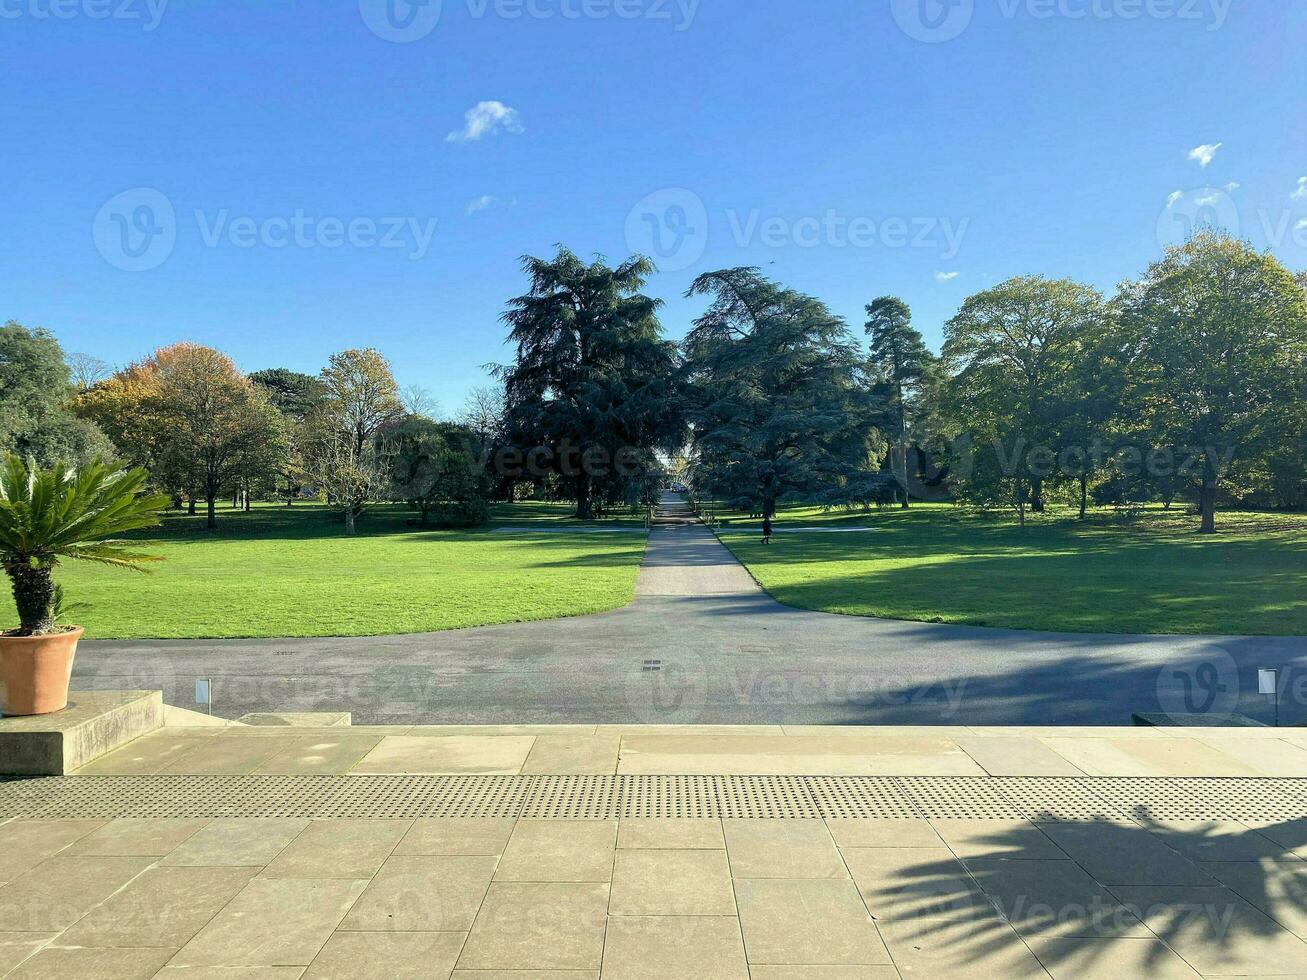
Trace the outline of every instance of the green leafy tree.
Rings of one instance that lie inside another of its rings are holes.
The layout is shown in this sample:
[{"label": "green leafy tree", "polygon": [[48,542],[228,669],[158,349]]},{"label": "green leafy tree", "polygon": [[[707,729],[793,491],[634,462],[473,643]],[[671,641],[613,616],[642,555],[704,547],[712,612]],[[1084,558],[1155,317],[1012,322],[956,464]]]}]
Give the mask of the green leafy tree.
[{"label": "green leafy tree", "polygon": [[1249,471],[1286,447],[1299,427],[1304,367],[1307,362],[1307,296],[1301,283],[1273,257],[1221,232],[1201,231],[1183,245],[1172,248],[1138,280],[1123,285],[1120,301],[1123,323],[1137,351],[1131,380],[1141,393],[1146,425],[1160,444],[1179,446],[1194,455],[1202,533],[1215,533],[1218,490],[1223,482],[1244,485]]},{"label": "green leafy tree", "polygon": [[892,440],[891,453],[894,471],[901,488],[902,508],[910,508],[909,475],[910,435],[917,413],[916,408],[919,397],[932,372],[935,359],[925,344],[921,334],[912,327],[910,309],[900,298],[886,296],[877,299],[866,308],[868,318],[865,329],[869,339],[868,367],[875,382],[885,387],[884,416]]},{"label": "green leafy tree", "polygon": [[543,446],[549,453],[534,452],[535,466],[550,469],[577,505],[578,518],[593,518],[597,503],[620,493],[625,481],[641,477],[656,449],[670,449],[681,441],[682,425],[676,393],[676,346],[663,338],[657,315],[660,303],[641,292],[654,266],[641,256],[611,268],[600,258],[588,264],[562,247],[553,259],[525,258],[522,265],[530,280],[530,292],[511,301],[503,318],[510,328],[510,340],[516,347],[515,363],[495,370],[504,383],[509,433],[520,449],[530,453]]},{"label": "green leafy tree", "polygon": [[12,321],[0,327],[0,450],[33,457],[42,465],[88,462],[95,456],[113,456],[113,446],[93,423],[74,414],[71,404],[75,391],[69,366],[55,337],[46,330],[29,328]]},{"label": "green leafy tree", "polygon": [[1017,277],[968,298],[957,315],[946,324],[943,358],[951,373],[947,410],[960,430],[970,433],[980,455],[991,457],[990,462],[976,467],[972,480],[959,480],[956,490],[964,498],[989,465],[1013,468],[1007,479],[1027,488],[1016,495],[1036,513],[1045,510],[1045,484],[1066,475],[1057,468],[1065,450],[1081,448],[1074,443],[1085,431],[1070,420],[1083,407],[1084,364],[1090,344],[1101,328],[1105,310],[1101,295],[1091,288],[1068,280],[1049,280],[1042,277]]},{"label": "green leafy tree", "polygon": [[419,515],[419,523],[423,526],[433,523],[449,526],[473,526],[485,522],[489,515],[489,477],[478,461],[479,438],[477,433],[461,426],[435,422],[415,415],[389,431],[386,439],[391,448],[392,485],[395,497],[407,502]]},{"label": "green leafy tree", "polygon": [[53,579],[54,570],[64,558],[138,570],[153,557],[134,551],[119,535],[159,524],[159,511],[169,503],[166,496],[145,494],[146,473],[139,469],[120,472],[97,460],[79,469],[63,466],[44,468],[11,453],[0,468],[0,560],[9,576],[20,621],[18,636],[35,636],[56,632],[61,628],[56,621],[61,594]]},{"label": "green leafy tree", "polygon": [[707,274],[694,281],[687,296],[711,296],[710,308],[695,321],[684,345],[690,420],[697,460],[695,482],[699,491],[726,492],[736,506],[744,505],[771,517],[782,498],[821,500],[832,490],[866,474],[872,413],[871,396],[859,382],[860,353],[843,320],[816,299],[782,287],[762,276],[757,268],[735,268]]}]

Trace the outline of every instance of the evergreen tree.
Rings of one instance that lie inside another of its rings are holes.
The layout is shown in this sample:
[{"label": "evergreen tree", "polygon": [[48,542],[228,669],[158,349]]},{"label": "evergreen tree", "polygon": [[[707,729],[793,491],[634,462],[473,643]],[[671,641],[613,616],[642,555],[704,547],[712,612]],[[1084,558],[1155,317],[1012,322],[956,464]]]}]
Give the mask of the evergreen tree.
[{"label": "evergreen tree", "polygon": [[563,247],[553,259],[525,258],[522,265],[530,280],[530,291],[512,301],[504,317],[517,353],[515,364],[495,369],[505,386],[507,428],[516,443],[542,465],[550,466],[577,505],[577,517],[591,520],[597,502],[617,498],[626,485],[643,484],[648,472],[657,466],[656,450],[673,448],[682,438],[676,386],[676,347],[662,337],[657,312],[661,304],[641,292],[654,266],[640,256],[612,268],[599,259],[588,264]]},{"label": "evergreen tree", "polygon": [[711,296],[711,306],[695,322],[685,342],[687,383],[700,490],[726,490],[736,505],[748,503],[768,517],[782,499],[816,499],[866,473],[872,413],[870,394],[857,382],[861,355],[844,322],[816,299],[782,287],[762,276],[757,268],[735,268],[707,274],[694,281],[687,296]]},{"label": "evergreen tree", "polygon": [[912,327],[909,307],[900,298],[885,296],[877,299],[866,307],[868,318],[865,330],[870,339],[868,365],[874,380],[888,390],[885,400],[885,419],[891,438],[891,461],[902,490],[902,508],[910,508],[908,469],[909,463],[911,418],[917,397],[933,366],[934,358],[926,346],[921,334]]}]

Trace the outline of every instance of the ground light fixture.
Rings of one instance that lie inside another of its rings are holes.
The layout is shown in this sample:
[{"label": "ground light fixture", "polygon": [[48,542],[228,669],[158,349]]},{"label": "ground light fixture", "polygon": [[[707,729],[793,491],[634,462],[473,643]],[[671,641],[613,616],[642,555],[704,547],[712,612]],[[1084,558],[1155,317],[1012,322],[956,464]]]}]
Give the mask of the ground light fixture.
[{"label": "ground light fixture", "polygon": [[1259,669],[1259,693],[1263,695],[1269,695],[1274,698],[1275,714],[1275,727],[1279,728],[1279,700],[1278,669]]}]

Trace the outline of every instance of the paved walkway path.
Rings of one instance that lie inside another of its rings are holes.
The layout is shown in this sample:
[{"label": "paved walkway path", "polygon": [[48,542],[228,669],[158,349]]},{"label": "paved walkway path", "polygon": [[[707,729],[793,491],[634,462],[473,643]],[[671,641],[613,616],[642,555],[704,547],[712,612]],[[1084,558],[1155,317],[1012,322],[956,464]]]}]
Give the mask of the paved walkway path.
[{"label": "paved walkway path", "polygon": [[197,676],[214,679],[215,712],[229,718],[256,711],[349,710],[357,723],[580,723],[1051,724],[1131,725],[1134,712],[1205,712],[1217,721],[1236,711],[1270,722],[1272,702],[1256,694],[1258,668],[1279,667],[1285,692],[1280,717],[1284,724],[1307,724],[1307,704],[1294,696],[1307,665],[1307,638],[1220,638],[1069,634],[996,630],[838,616],[783,607],[769,597],[708,529],[693,522],[655,526],[638,579],[635,602],[621,610],[588,617],[398,637],[235,641],[137,641],[84,643],[73,681],[80,689],[164,689],[169,704],[190,705]]}]

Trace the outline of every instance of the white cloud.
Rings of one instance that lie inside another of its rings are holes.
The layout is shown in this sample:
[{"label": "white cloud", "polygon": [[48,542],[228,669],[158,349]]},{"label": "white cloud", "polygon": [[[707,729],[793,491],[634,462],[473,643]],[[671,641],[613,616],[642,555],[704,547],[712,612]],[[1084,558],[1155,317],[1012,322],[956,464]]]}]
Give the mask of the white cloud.
[{"label": "white cloud", "polygon": [[1293,199],[1307,199],[1307,176],[1299,177],[1297,189],[1291,195]]},{"label": "white cloud", "polygon": [[961,274],[955,271],[947,272],[940,271],[935,273],[936,280],[941,283],[945,283],[957,278]]},{"label": "white cloud", "polygon": [[1184,195],[1182,191],[1177,190],[1170,194],[1167,199],[1167,208],[1168,210],[1172,208],[1183,199]]},{"label": "white cloud", "polygon": [[1218,142],[1214,144],[1203,144],[1191,150],[1188,155],[1188,159],[1198,162],[1201,167],[1205,168],[1212,162],[1216,155],[1223,145],[1223,142]]},{"label": "white cloud", "polygon": [[1239,182],[1231,182],[1224,186],[1227,193],[1233,193],[1239,189],[1240,189],[1241,185]]},{"label": "white cloud", "polygon": [[463,129],[449,133],[445,142],[458,143],[477,141],[488,135],[494,135],[501,132],[516,133],[524,132],[518,111],[498,101],[483,101],[465,113],[465,124]]},{"label": "white cloud", "polygon": [[1195,203],[1201,207],[1216,205],[1220,202],[1222,196],[1219,191],[1210,190],[1197,196]]},{"label": "white cloud", "polygon": [[1296,231],[1303,231],[1307,230],[1307,219],[1302,219],[1304,220],[1299,221],[1296,227]]},{"label": "white cloud", "polygon": [[467,204],[466,213],[470,215],[499,206],[511,207],[517,205],[517,200],[515,196],[507,200],[501,199],[493,195],[485,194]]}]

